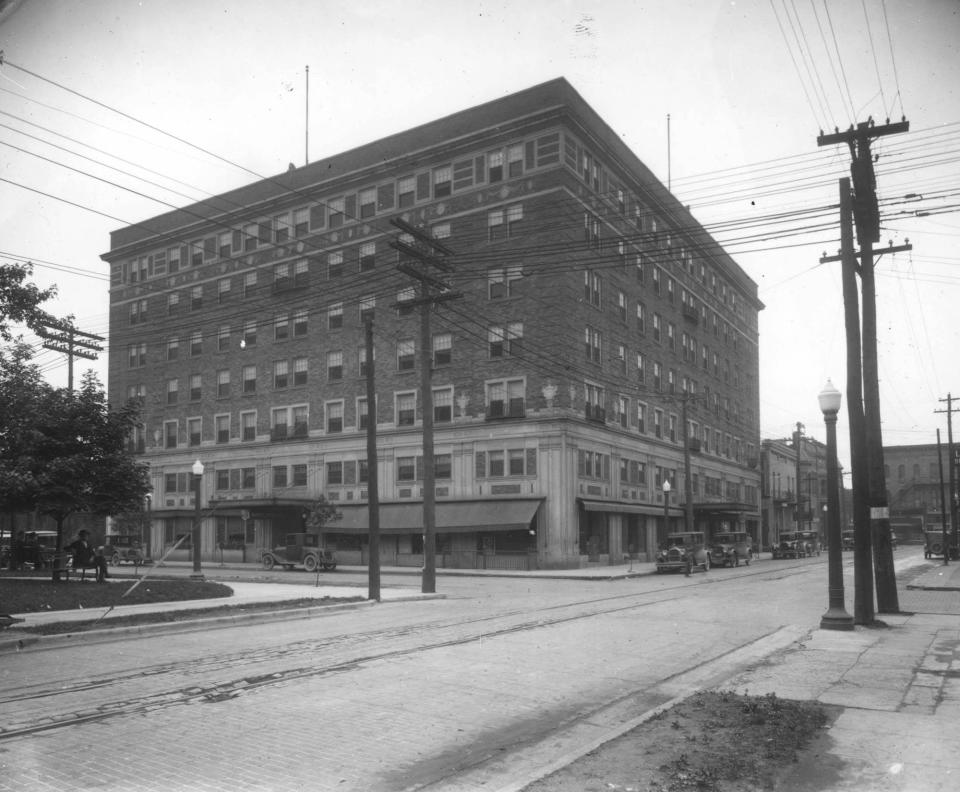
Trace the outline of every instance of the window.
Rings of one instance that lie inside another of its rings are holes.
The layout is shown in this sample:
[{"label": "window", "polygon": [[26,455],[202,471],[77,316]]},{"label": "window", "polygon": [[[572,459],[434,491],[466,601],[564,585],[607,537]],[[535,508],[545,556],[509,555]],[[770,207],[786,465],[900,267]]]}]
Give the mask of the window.
[{"label": "window", "polygon": [[[358,353],[358,369],[360,377],[367,377],[367,366],[366,347],[364,346],[359,348]],[[374,348],[373,353],[374,351],[373,357],[375,363],[376,349]]]},{"label": "window", "polygon": [[417,466],[415,457],[397,457],[397,481],[416,481]]},{"label": "window", "polygon": [[653,318],[653,340],[659,343],[662,339],[662,321],[661,317],[658,313],[654,313]]},{"label": "window", "polygon": [[293,369],[294,373],[293,378],[293,382],[294,386],[299,386],[306,385],[308,380],[308,357],[298,357],[293,359]]},{"label": "window", "polygon": [[357,429],[366,429],[368,426],[369,417],[368,404],[366,398],[359,398],[357,401]]},{"label": "window", "polygon": [[176,404],[178,400],[178,394],[179,382],[177,378],[167,379],[167,386],[166,390],[167,394],[166,403],[169,405]]},{"label": "window", "polygon": [[341,197],[330,201],[328,205],[329,213],[328,224],[329,228],[334,229],[342,226],[344,222],[345,199]]},{"label": "window", "polygon": [[488,270],[488,295],[489,299],[496,299],[510,297],[514,295],[514,288],[513,284],[518,281],[523,277],[522,268],[518,266],[504,267]]},{"label": "window", "polygon": [[178,447],[178,421],[166,421],[164,424],[164,447],[169,449]]},{"label": "window", "polygon": [[360,299],[359,308],[359,317],[361,322],[364,322],[368,317],[372,320],[374,318],[375,304],[375,296],[367,296]]},{"label": "window", "polygon": [[256,438],[256,412],[251,411],[240,413],[241,427],[241,436],[243,441],[254,441]]},{"label": "window", "polygon": [[203,289],[202,285],[198,285],[191,288],[191,310],[200,310],[203,306]]},{"label": "window", "polygon": [[274,389],[280,389],[288,387],[288,374],[289,366],[288,361],[284,360],[274,362]]},{"label": "window", "polygon": [[190,353],[193,358],[202,354],[202,335],[200,331],[194,331],[190,337]]},{"label": "window", "polygon": [[488,153],[487,158],[488,180],[491,184],[502,180],[504,176],[504,155],[502,151]]},{"label": "window", "polygon": [[399,291],[397,296],[398,312],[398,316],[403,316],[412,315],[414,308],[414,301],[416,298],[416,292],[415,288],[411,286],[403,289]]},{"label": "window", "polygon": [[202,398],[202,380],[200,374],[193,374],[190,378],[190,384],[189,397],[191,401],[200,401]]},{"label": "window", "polygon": [[343,275],[343,264],[344,258],[342,250],[327,254],[327,275],[328,279],[333,279]]},{"label": "window", "polygon": [[244,274],[243,283],[243,297],[246,298],[254,295],[256,291],[258,280],[256,271],[252,271]]},{"label": "window", "polygon": [[435,423],[447,423],[452,421],[453,388],[432,389],[433,411],[433,418]]},{"label": "window", "polygon": [[677,442],[678,437],[677,432],[678,420],[676,414],[670,414],[668,419],[669,435],[670,442]]},{"label": "window", "polygon": [[176,313],[179,307],[180,299],[180,294],[177,292],[168,293],[167,304],[168,315],[172,315]]},{"label": "window", "polygon": [[256,249],[258,242],[258,227],[256,223],[251,223],[243,225],[243,249],[246,253]]},{"label": "window", "polygon": [[133,301],[129,307],[129,325],[136,325],[145,322],[147,318],[148,301],[145,299]]},{"label": "window", "polygon": [[434,198],[446,197],[451,194],[452,186],[452,166],[444,166],[433,171],[433,190]]},{"label": "window", "polygon": [[170,248],[167,251],[167,268],[169,274],[173,274],[179,271],[181,260],[180,247]]},{"label": "window", "polygon": [[217,394],[218,398],[225,398],[230,396],[230,371],[227,369],[222,369],[217,372]]},{"label": "window", "polygon": [[601,308],[602,302],[602,280],[599,275],[584,271],[584,301],[594,307]]},{"label": "window", "polygon": [[599,364],[602,362],[602,337],[600,331],[588,326],[585,329],[585,348],[586,360]]},{"label": "window", "polygon": [[342,401],[326,403],[326,415],[327,419],[326,426],[327,433],[339,433],[343,431],[344,405]]},{"label": "window", "polygon": [[661,392],[662,388],[662,365],[658,362],[654,362],[653,367],[653,383],[654,391]]},{"label": "window", "polygon": [[245,348],[256,346],[257,340],[257,327],[256,320],[245,320],[243,328],[242,347]]},{"label": "window", "polygon": [[327,311],[327,323],[328,329],[334,329],[341,328],[343,324],[343,307],[342,303],[338,303],[329,307]]},{"label": "window", "polygon": [[288,483],[288,468],[284,465],[272,467],[273,481],[273,486],[277,488],[282,487],[286,487]]},{"label": "window", "polygon": [[617,412],[616,417],[617,422],[624,428],[627,428],[629,423],[629,398],[622,396],[618,396],[615,404]]},{"label": "window", "polygon": [[343,375],[343,354],[341,350],[328,352],[326,357],[327,375],[328,380],[333,381],[342,379]]},{"label": "window", "polygon": [[218,415],[214,418],[215,422],[216,442],[219,444],[224,444],[229,442],[230,436],[230,414]]},{"label": "window", "polygon": [[405,393],[396,395],[397,425],[406,426],[411,426],[415,424],[416,404],[416,393]]},{"label": "window", "polygon": [[519,231],[519,226],[523,219],[523,208],[522,204],[517,204],[507,208],[506,212],[507,236],[512,237],[516,236]]},{"label": "window", "polygon": [[667,322],[667,343],[669,348],[673,351],[675,351],[675,325],[671,322]]},{"label": "window", "polygon": [[647,428],[646,426],[647,410],[648,409],[646,404],[638,402],[637,407],[637,428],[640,433],[645,433]]},{"label": "window", "polygon": [[615,364],[618,372],[624,376],[626,373],[626,346],[622,344],[618,344],[616,348]]},{"label": "window", "polygon": [[218,328],[217,343],[218,351],[222,352],[229,351],[230,345],[231,329],[229,325],[222,325]]},{"label": "window", "polygon": [[293,265],[293,279],[295,287],[301,287],[306,286],[309,282],[309,263],[307,258],[300,258],[295,261]]},{"label": "window", "polygon": [[493,241],[504,238],[506,233],[504,225],[504,214],[503,210],[496,210],[488,213],[488,237],[489,241]]},{"label": "window", "polygon": [[398,182],[398,204],[399,208],[406,208],[414,205],[415,199],[416,178],[412,176],[401,178]]},{"label": "window", "polygon": [[291,466],[292,480],[292,486],[307,486],[307,466],[304,464],[296,464]]},{"label": "window", "polygon": [[305,309],[301,309],[294,312],[293,317],[293,333],[295,337],[303,336],[307,335],[308,327],[308,311]]},{"label": "window", "polygon": [[525,413],[525,381],[521,379],[508,380],[489,382],[486,387],[487,411],[487,418],[498,418],[509,417],[514,418],[523,417]]},{"label": "window", "polygon": [[274,337],[275,341],[281,341],[289,338],[289,318],[287,314],[280,314],[275,316],[274,323]]},{"label": "window", "polygon": [[606,418],[605,401],[605,389],[600,386],[589,383],[585,383],[585,414],[588,419],[601,422],[605,422]]},{"label": "window", "polygon": [[431,232],[434,239],[441,240],[450,238],[452,233],[451,228],[451,223],[447,222],[433,225],[431,228]]},{"label": "window", "polygon": [[374,216],[376,212],[376,197],[377,195],[376,188],[370,188],[360,191],[358,197],[360,218],[363,219],[369,218]]},{"label": "window", "polygon": [[273,217],[272,224],[274,243],[281,244],[288,240],[290,231],[290,214],[281,214]]},{"label": "window", "polygon": [[506,356],[519,354],[522,348],[523,322],[512,322],[504,326],[494,326],[488,329],[488,342],[489,354],[491,358],[498,358]]},{"label": "window", "polygon": [[231,278],[223,278],[218,281],[218,303],[224,303],[229,299],[231,292]]},{"label": "window", "polygon": [[412,371],[415,367],[415,341],[407,339],[398,341],[397,346],[397,365],[398,371]]},{"label": "window", "polygon": [[203,240],[198,239],[191,242],[190,245],[190,256],[191,266],[200,266],[203,262]]},{"label": "window", "polygon": [[436,367],[450,364],[452,359],[452,334],[448,333],[444,333],[433,336],[433,365]]},{"label": "window", "polygon": [[511,178],[519,176],[523,174],[523,147],[521,143],[508,147],[507,152],[507,162],[508,176]]},{"label": "window", "polygon": [[327,474],[326,481],[328,485],[343,485],[343,462],[338,461],[327,463]]},{"label": "window", "polygon": [[179,355],[179,340],[177,337],[173,337],[168,340],[166,356],[168,361],[172,361],[178,359]]},{"label": "window", "polygon": [[626,296],[624,292],[618,290],[617,297],[617,306],[618,314],[622,322],[627,323],[627,309]]},{"label": "window", "polygon": [[293,215],[294,234],[297,238],[302,237],[307,235],[309,230],[309,222],[310,212],[309,208],[301,208],[294,210]]},{"label": "window", "polygon": [[305,404],[291,408],[291,414],[293,426],[293,437],[308,437],[308,408]]},{"label": "window", "polygon": [[359,270],[362,272],[373,270],[375,266],[376,252],[376,242],[369,242],[361,245],[359,251]]},{"label": "window", "polygon": [[654,409],[654,433],[657,438],[663,438],[663,411],[659,409]]},{"label": "window", "polygon": [[190,446],[199,446],[201,443],[201,427],[202,425],[201,418],[188,418],[187,422],[188,442]]},{"label": "window", "polygon": [[257,376],[256,365],[247,365],[242,368],[242,385],[243,393],[256,393]]},{"label": "window", "polygon": [[644,354],[637,352],[637,377],[639,383],[644,383],[646,379],[646,360]]}]

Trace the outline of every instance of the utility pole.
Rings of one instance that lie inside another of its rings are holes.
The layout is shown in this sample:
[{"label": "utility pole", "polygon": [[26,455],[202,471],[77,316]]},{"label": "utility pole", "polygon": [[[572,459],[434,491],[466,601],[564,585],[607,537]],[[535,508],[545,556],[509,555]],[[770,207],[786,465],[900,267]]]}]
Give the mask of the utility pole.
[{"label": "utility pole", "polygon": [[432,365],[432,350],[430,313],[435,304],[463,296],[452,292],[446,282],[428,274],[427,269],[433,267],[445,273],[451,272],[453,268],[448,259],[453,256],[453,251],[421,230],[396,217],[390,222],[410,238],[391,241],[391,246],[408,259],[414,259],[420,266],[413,265],[402,258],[398,261],[397,268],[420,282],[419,296],[405,305],[420,305],[420,340],[423,476],[423,520],[424,562],[421,593],[436,593],[435,523],[435,470],[433,424],[433,404],[431,383]]},{"label": "utility pole", "polygon": [[909,124],[905,118],[898,123],[876,126],[871,118],[842,133],[818,136],[818,146],[847,143],[852,156],[851,171],[854,194],[853,211],[860,251],[860,269],[862,293],[862,360],[864,407],[868,469],[868,483],[878,610],[882,612],[899,612],[884,472],[884,463],[880,408],[877,347],[877,326],[873,244],[879,241],[880,231],[879,212],[871,143],[873,138],[909,131]]},{"label": "utility pole", "polygon": [[365,321],[366,389],[367,411],[367,478],[368,500],[368,544],[369,548],[368,571],[368,599],[377,601],[381,599],[380,582],[380,544],[377,437],[377,413],[374,362],[373,317],[367,316]]},{"label": "utility pole", "polygon": [[869,518],[869,493],[867,476],[867,453],[865,440],[859,299],[856,281],[856,254],[853,249],[853,218],[852,197],[849,178],[841,178],[839,185],[841,246],[839,255],[834,257],[822,256],[819,262],[824,263],[840,260],[842,267],[842,287],[846,334],[847,406],[851,453],[851,485],[854,531],[854,619],[856,624],[869,625],[875,620],[873,587],[872,548]]},{"label": "utility pole", "polygon": [[795,481],[796,499],[795,522],[795,530],[798,531],[802,530],[802,508],[801,485],[801,440],[802,434],[805,428],[802,423],[797,422],[795,431],[793,436],[795,453]]},{"label": "utility pole", "polygon": [[66,354],[68,358],[68,389],[71,393],[74,387],[73,368],[73,358],[78,357],[91,360],[97,359],[97,353],[102,351],[102,347],[97,343],[105,340],[102,336],[82,332],[73,327],[72,320],[62,321],[46,320],[41,328],[37,330],[37,334],[46,339],[42,346],[48,349]]},{"label": "utility pole", "polygon": [[942,542],[944,561],[944,565],[949,565],[950,547],[948,540],[949,538],[947,526],[947,513],[946,502],[944,496],[944,483],[942,453],[939,427],[936,431],[937,439],[937,450],[940,484],[941,509],[942,523]]},{"label": "utility pole", "polygon": [[957,490],[956,451],[953,444],[952,425],[952,414],[955,410],[952,405],[952,397],[949,391],[946,399],[939,399],[940,402],[947,402],[947,410],[934,410],[935,413],[946,413],[948,424],[948,439],[949,489],[950,497],[949,510],[951,526],[952,540],[951,546],[958,546],[957,503]]}]

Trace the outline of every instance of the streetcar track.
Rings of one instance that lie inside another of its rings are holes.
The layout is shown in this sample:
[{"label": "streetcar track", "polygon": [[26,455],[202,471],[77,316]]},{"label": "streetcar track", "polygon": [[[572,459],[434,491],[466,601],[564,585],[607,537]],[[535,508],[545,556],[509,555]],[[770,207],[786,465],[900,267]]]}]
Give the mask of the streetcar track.
[{"label": "streetcar track", "polygon": [[[393,629],[380,629],[298,641],[284,646],[230,653],[131,669],[102,678],[77,680],[71,683],[25,690],[0,697],[0,704],[7,705],[116,687],[167,674],[191,676],[241,665],[254,665],[293,659],[309,653],[312,664],[254,674],[242,674],[233,679],[210,684],[193,684],[94,705],[79,704],[75,712],[46,713],[30,722],[0,726],[0,740],[7,740],[75,725],[130,715],[145,714],[161,709],[198,703],[218,703],[269,687],[348,671],[367,664],[475,642],[480,637],[487,639],[546,628],[606,614],[653,606],[676,599],[678,590],[694,596],[699,585],[689,583],[664,586],[653,591],[631,592],[504,612],[465,619],[444,619]],[[356,656],[320,665],[316,664],[318,650],[343,648],[352,643]],[[362,653],[364,646],[374,640],[390,644],[403,637],[417,637],[416,645]],[[770,574],[770,570],[750,571],[732,577],[707,579],[705,583],[714,584]],[[428,632],[440,633],[455,629],[457,634],[423,643],[422,638]],[[497,628],[475,629],[494,621],[510,620],[523,616],[523,620]],[[776,570],[781,573],[795,568],[799,574],[814,565],[806,564]],[[620,606],[599,608],[620,602]]]}]

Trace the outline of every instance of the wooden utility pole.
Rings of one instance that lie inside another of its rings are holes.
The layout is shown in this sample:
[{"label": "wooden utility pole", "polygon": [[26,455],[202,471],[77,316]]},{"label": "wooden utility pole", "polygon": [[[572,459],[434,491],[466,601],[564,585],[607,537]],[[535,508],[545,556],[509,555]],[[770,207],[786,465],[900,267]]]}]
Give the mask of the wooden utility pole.
[{"label": "wooden utility pole", "polygon": [[368,315],[365,320],[366,389],[367,409],[367,474],[368,506],[368,545],[369,549],[368,570],[368,599],[379,601],[381,597],[380,586],[380,540],[378,477],[377,417],[374,359],[373,318]]},{"label": "wooden utility pole", "polygon": [[[420,305],[420,354],[421,380],[423,479],[423,525],[424,563],[422,579],[422,593],[434,593],[436,589],[435,530],[435,470],[433,424],[433,405],[431,381],[432,369],[432,342],[430,316],[433,306],[439,302],[460,298],[460,294],[452,292],[446,282],[430,275],[427,270],[432,267],[448,274],[453,268],[448,259],[453,256],[453,252],[439,241],[401,219],[391,219],[391,223],[408,236],[389,243],[402,255],[396,268],[420,282],[419,296],[404,305]],[[419,266],[411,264],[410,259],[414,260]]]},{"label": "wooden utility pole", "polygon": [[[939,399],[940,402],[947,402],[947,410],[934,410],[935,413],[946,413],[948,424],[948,464],[949,492],[950,498],[949,509],[952,538],[951,546],[958,546],[958,518],[957,467],[957,452],[954,446],[952,431],[952,414],[955,410],[952,405],[952,397],[949,391],[946,399]],[[946,518],[946,512],[943,517]]]},{"label": "wooden utility pole", "polygon": [[43,322],[44,326],[37,330],[37,334],[46,339],[42,346],[48,349],[66,354],[68,358],[68,389],[71,393],[74,387],[73,366],[73,361],[75,357],[93,360],[97,358],[97,353],[102,351],[102,347],[96,342],[104,342],[104,337],[79,331],[73,325],[71,321],[51,321]]},{"label": "wooden utility pole", "polygon": [[860,269],[862,292],[862,359],[865,430],[867,450],[869,499],[878,610],[882,612],[899,612],[885,481],[879,390],[877,343],[877,324],[873,244],[879,241],[880,223],[871,142],[873,138],[909,131],[909,123],[904,119],[898,123],[877,126],[871,119],[843,132],[818,136],[817,143],[821,146],[847,142],[852,156],[851,171],[854,193],[853,212],[860,249]]}]

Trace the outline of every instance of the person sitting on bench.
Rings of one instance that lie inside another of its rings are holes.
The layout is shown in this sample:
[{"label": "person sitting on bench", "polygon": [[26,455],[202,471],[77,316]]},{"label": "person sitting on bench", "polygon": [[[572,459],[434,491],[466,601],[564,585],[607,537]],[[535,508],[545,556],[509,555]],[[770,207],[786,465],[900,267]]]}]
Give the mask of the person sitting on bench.
[{"label": "person sitting on bench", "polygon": [[96,568],[96,582],[102,582],[108,576],[106,559],[102,553],[97,553],[88,540],[88,532],[84,530],[79,530],[77,539],[65,548],[73,553],[73,569]]}]

